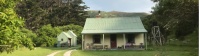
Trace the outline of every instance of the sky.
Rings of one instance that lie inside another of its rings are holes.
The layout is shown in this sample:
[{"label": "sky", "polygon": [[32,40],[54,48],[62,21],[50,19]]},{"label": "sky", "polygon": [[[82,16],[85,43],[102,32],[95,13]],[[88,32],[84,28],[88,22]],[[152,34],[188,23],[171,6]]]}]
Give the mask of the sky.
[{"label": "sky", "polygon": [[151,9],[154,5],[155,7],[155,3],[154,3],[150,0],[84,0],[82,1],[86,3],[84,4],[90,8],[86,10],[94,10],[109,11],[115,11],[130,12],[142,12],[151,13],[149,12],[153,10]]}]

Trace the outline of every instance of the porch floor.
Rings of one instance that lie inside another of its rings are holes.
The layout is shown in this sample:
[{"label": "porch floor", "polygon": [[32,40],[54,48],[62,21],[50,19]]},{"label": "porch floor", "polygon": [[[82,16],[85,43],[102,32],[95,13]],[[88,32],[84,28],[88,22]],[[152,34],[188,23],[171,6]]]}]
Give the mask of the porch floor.
[{"label": "porch floor", "polygon": [[107,49],[84,49],[87,50],[145,50],[145,48],[124,48],[126,49],[120,48],[111,48]]}]

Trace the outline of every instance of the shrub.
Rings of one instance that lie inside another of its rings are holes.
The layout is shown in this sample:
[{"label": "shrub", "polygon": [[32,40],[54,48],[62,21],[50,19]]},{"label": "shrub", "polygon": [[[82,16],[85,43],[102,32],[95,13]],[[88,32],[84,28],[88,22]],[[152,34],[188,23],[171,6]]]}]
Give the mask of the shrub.
[{"label": "shrub", "polygon": [[49,47],[54,46],[54,44],[55,44],[57,40],[56,39],[57,35],[62,31],[60,29],[52,27],[49,23],[48,25],[43,26],[39,29],[36,31],[38,36],[37,39],[36,46],[41,46],[46,47],[44,46]]}]

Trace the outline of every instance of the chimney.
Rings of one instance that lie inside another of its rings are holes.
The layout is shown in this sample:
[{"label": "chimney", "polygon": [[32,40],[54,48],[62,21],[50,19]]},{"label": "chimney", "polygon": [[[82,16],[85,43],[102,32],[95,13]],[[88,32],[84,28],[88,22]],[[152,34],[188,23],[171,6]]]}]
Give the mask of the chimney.
[{"label": "chimney", "polygon": [[100,9],[98,12],[98,15],[96,15],[96,18],[100,18],[101,16],[100,12],[101,13]]}]

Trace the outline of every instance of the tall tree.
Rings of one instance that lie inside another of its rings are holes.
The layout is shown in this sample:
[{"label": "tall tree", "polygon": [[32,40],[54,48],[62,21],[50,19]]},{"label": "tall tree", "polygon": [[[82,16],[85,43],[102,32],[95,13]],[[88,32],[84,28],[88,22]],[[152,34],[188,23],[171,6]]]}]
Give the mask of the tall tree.
[{"label": "tall tree", "polygon": [[18,3],[18,4],[16,8],[17,14],[18,14],[24,18],[25,18],[26,22],[25,21],[27,28],[34,30],[39,28],[44,25],[49,24],[51,24],[53,26],[60,26],[67,25],[71,23],[81,25],[83,26],[86,18],[87,16],[87,15],[86,11],[83,10],[89,8],[85,5],[82,5],[85,3],[81,0],[66,0],[67,1],[69,2],[62,2],[65,1],[65,0],[23,0],[22,2]]},{"label": "tall tree", "polygon": [[153,8],[154,10],[152,13],[151,18],[155,20],[154,21],[158,22],[159,25],[167,31],[175,32],[176,37],[180,40],[184,40],[183,36],[187,35],[191,33],[196,29],[198,28],[198,12],[199,14],[198,7],[198,0],[151,0],[157,3],[155,7]]},{"label": "tall tree", "polygon": [[21,28],[23,28],[24,22],[22,18],[18,17],[14,10],[14,8],[16,4],[16,2],[20,1],[18,0],[0,0],[0,52],[1,52],[5,51],[10,52],[20,47],[24,47],[23,46],[30,48],[28,49],[33,49],[33,43],[30,38],[27,38],[29,37],[25,35],[28,34],[23,32],[22,33]]}]

